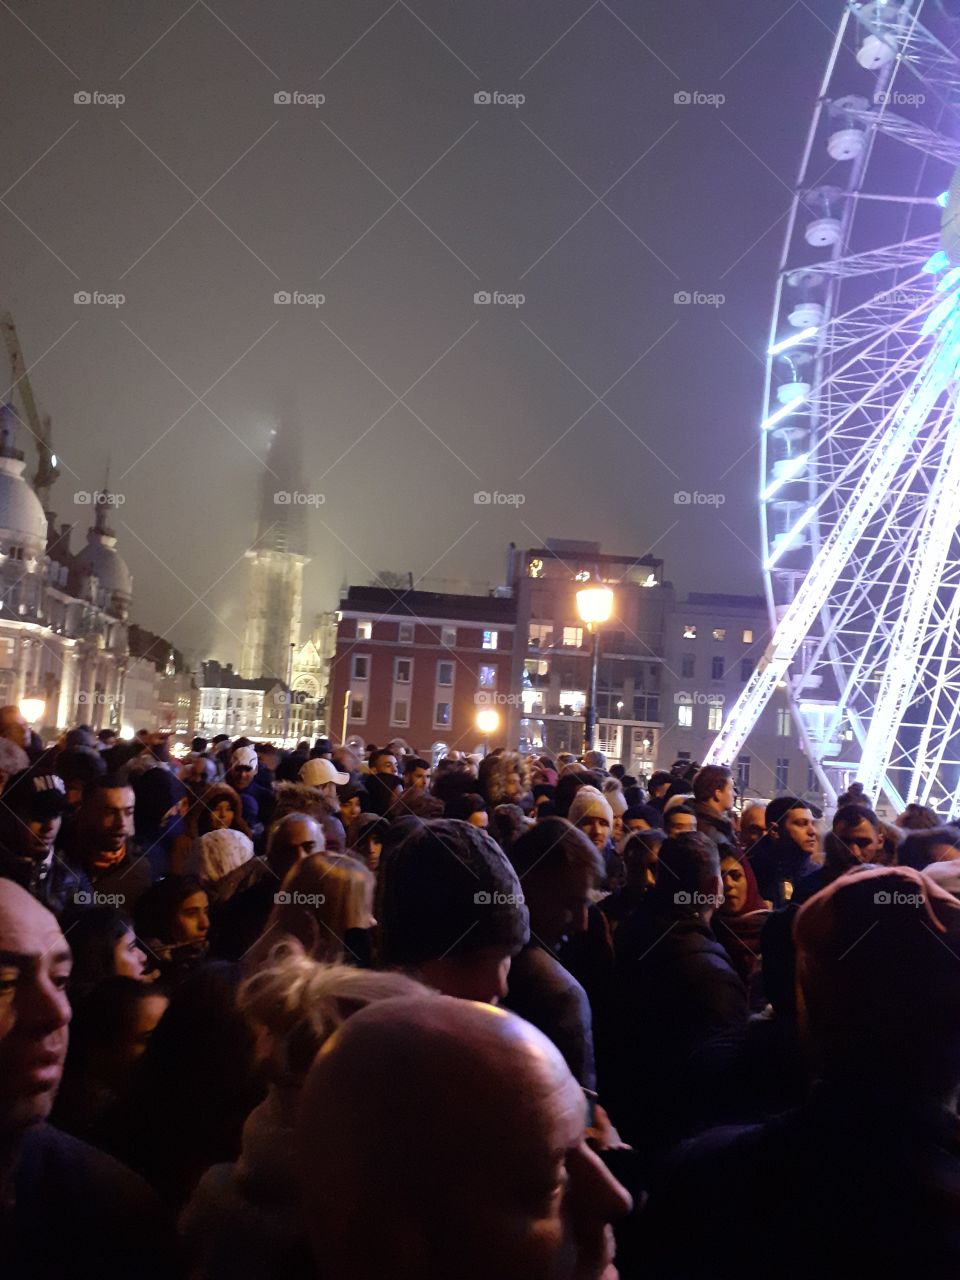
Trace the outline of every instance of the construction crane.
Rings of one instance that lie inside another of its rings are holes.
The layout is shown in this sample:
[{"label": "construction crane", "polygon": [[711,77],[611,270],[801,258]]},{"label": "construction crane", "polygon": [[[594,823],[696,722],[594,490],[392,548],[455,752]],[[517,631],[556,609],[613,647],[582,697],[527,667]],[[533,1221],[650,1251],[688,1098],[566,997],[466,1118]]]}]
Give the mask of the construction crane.
[{"label": "construction crane", "polygon": [[16,329],[11,316],[8,312],[0,313],[0,326],[9,356],[11,371],[9,397],[12,403],[17,394],[23,412],[16,415],[29,430],[35,441],[37,453],[37,469],[31,481],[45,511],[49,509],[51,487],[59,475],[56,454],[52,451],[51,422],[49,415],[40,414],[27,373]]}]

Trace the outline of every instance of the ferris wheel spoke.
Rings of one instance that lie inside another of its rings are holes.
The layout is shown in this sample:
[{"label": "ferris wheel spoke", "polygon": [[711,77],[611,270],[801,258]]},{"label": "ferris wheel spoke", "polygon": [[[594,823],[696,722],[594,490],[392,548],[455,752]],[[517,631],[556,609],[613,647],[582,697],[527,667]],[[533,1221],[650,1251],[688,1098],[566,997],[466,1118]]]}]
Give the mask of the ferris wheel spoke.
[{"label": "ferris wheel spoke", "polygon": [[923,82],[944,106],[957,110],[960,99],[960,61],[954,51],[945,45],[919,21],[918,13],[910,14],[904,6],[887,6],[891,14],[890,19],[878,11],[878,6],[868,1],[863,3],[850,2],[849,7],[857,21],[891,52],[890,62],[898,58],[902,66]]}]

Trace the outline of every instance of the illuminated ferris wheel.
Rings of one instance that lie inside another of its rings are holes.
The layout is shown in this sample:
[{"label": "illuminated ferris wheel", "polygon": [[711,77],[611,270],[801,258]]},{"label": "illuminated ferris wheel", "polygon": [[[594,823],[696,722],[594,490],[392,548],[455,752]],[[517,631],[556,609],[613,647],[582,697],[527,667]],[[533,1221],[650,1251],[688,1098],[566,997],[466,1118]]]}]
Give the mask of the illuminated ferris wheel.
[{"label": "illuminated ferris wheel", "polygon": [[854,776],[894,807],[918,800],[948,814],[960,808],[960,434],[957,397],[960,366],[960,65],[960,27],[941,0],[906,3],[849,3],[841,17],[806,142],[776,285],[760,432],[761,555],[774,638],[716,739],[708,759],[728,762],[737,755],[775,688],[786,687],[797,732],[829,799]]}]

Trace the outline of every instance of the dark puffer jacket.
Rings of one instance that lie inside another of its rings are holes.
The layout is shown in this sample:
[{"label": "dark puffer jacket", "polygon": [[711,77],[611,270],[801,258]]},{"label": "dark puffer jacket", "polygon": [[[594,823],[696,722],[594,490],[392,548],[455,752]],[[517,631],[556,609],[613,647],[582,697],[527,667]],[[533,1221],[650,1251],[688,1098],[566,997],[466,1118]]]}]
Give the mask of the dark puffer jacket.
[{"label": "dark puffer jacket", "polygon": [[89,904],[92,895],[90,882],[84,873],[71,867],[55,853],[48,863],[27,854],[19,854],[0,848],[0,878],[10,879],[20,885],[58,918]]}]

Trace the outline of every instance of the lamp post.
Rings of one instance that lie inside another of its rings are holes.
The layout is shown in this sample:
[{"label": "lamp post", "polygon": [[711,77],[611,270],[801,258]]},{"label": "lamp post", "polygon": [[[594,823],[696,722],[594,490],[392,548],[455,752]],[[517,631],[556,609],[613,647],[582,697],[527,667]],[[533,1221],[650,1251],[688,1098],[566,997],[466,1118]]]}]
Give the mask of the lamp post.
[{"label": "lamp post", "polygon": [[485,707],[476,712],[476,725],[478,729],[484,736],[484,757],[489,753],[489,737],[498,730],[500,722],[500,715],[496,710],[490,707]]},{"label": "lamp post", "polygon": [[610,619],[613,607],[613,593],[611,589],[600,585],[591,585],[578,590],[576,594],[578,613],[592,635],[592,645],[590,679],[585,714],[583,753],[594,750],[596,735],[596,698],[599,656],[599,626]]}]

